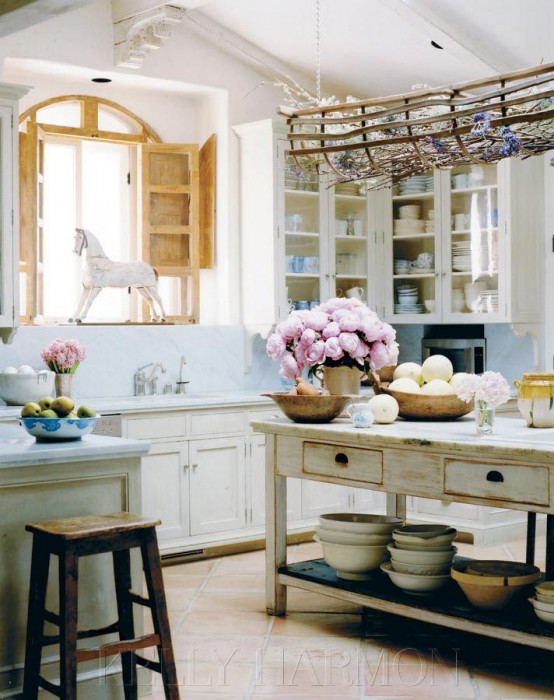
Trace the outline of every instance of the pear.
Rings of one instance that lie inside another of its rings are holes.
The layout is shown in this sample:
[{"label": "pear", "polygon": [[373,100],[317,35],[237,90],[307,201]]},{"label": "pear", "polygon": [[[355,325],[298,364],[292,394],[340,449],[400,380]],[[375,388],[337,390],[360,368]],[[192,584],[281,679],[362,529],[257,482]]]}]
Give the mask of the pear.
[{"label": "pear", "polygon": [[77,413],[78,417],[85,418],[95,417],[96,415],[96,411],[88,406],[83,405],[78,408]]},{"label": "pear", "polygon": [[38,403],[32,402],[27,402],[23,407],[21,413],[21,417],[38,417],[41,412],[41,407]]},{"label": "pear", "polygon": [[51,397],[43,397],[45,398],[41,398],[38,402],[39,405],[43,411],[49,409],[51,409],[54,399]]},{"label": "pear", "polygon": [[66,416],[66,418],[75,420],[79,418],[78,414],[74,413],[76,412],[72,412]]},{"label": "pear", "polygon": [[43,418],[58,418],[58,416],[55,411],[50,408],[46,409],[45,409],[40,412],[40,417]]},{"label": "pear", "polygon": [[298,395],[318,395],[319,393],[317,389],[309,382],[301,378],[296,378],[297,386],[297,391]]},{"label": "pear", "polygon": [[64,396],[60,396],[55,399],[52,403],[51,407],[56,413],[60,417],[64,417],[73,411],[74,407],[74,403],[72,399]]}]

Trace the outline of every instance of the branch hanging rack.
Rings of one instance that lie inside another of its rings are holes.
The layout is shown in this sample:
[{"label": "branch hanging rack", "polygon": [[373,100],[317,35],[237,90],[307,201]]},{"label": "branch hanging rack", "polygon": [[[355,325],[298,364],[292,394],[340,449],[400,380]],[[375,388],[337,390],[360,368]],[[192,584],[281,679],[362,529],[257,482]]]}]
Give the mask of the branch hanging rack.
[{"label": "branch hanging rack", "polygon": [[444,169],[462,165],[494,163],[508,156],[527,157],[541,154],[554,148],[554,62],[528,69],[450,86],[415,90],[405,94],[363,100],[326,104],[320,100],[280,107],[278,113],[287,118],[289,147],[288,154],[302,171],[319,175],[326,174],[336,181],[366,180],[369,189],[382,188],[435,167]]}]

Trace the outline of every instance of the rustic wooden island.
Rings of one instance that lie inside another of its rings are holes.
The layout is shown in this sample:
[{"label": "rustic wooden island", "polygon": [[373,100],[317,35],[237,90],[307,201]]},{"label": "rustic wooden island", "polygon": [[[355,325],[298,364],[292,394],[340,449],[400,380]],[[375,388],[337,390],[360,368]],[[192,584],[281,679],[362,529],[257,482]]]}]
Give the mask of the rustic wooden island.
[{"label": "rustic wooden island", "polygon": [[523,598],[500,612],[472,608],[454,580],[435,595],[422,597],[406,594],[396,587],[378,570],[370,581],[356,582],[337,578],[335,570],[319,560],[286,565],[286,481],[289,476],[387,492],[387,513],[405,518],[405,499],[408,495],[526,511],[528,515],[527,562],[532,563],[534,556],[536,513],[546,514],[546,580],[554,577],[554,429],[534,430],[526,427],[522,418],[496,418],[493,435],[477,437],[473,418],[468,416],[453,422],[411,422],[399,420],[392,425],[375,425],[369,429],[355,429],[348,419],[341,418],[329,424],[296,424],[284,418],[252,422],[253,430],[266,434],[266,597],[268,614],[281,615],[286,613],[286,587],[291,586],[339,598],[370,608],[554,651],[553,626],[538,620],[531,605]]}]

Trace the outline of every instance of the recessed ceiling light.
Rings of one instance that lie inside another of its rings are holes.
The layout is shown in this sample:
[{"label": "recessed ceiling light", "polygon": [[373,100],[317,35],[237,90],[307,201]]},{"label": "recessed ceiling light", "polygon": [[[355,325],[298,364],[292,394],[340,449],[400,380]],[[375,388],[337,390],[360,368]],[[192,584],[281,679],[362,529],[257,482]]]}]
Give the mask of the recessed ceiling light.
[{"label": "recessed ceiling light", "polygon": [[96,78],[92,78],[91,81],[97,83],[108,83],[112,82],[112,79],[108,78],[100,77]]},{"label": "recessed ceiling light", "polygon": [[437,49],[443,50],[443,47],[439,44],[436,42],[432,40],[431,43],[432,46]]}]

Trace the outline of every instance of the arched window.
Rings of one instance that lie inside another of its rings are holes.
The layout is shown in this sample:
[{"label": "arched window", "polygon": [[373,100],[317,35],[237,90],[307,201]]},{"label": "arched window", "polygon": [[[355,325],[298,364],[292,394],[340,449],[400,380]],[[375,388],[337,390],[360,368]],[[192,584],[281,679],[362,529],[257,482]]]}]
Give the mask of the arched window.
[{"label": "arched window", "polygon": [[[194,144],[163,144],[154,130],[141,119],[120,105],[104,99],[85,95],[67,95],[38,103],[20,116],[21,255],[20,262],[22,323],[64,322],[72,317],[81,293],[84,261],[72,252],[75,228],[88,229],[97,237],[109,259],[118,261],[145,260],[157,270],[160,293],[170,321],[181,323],[198,322],[199,236],[198,146]],[[147,320],[146,307],[135,294],[128,295],[119,288],[103,288],[85,320],[98,323]]]}]

